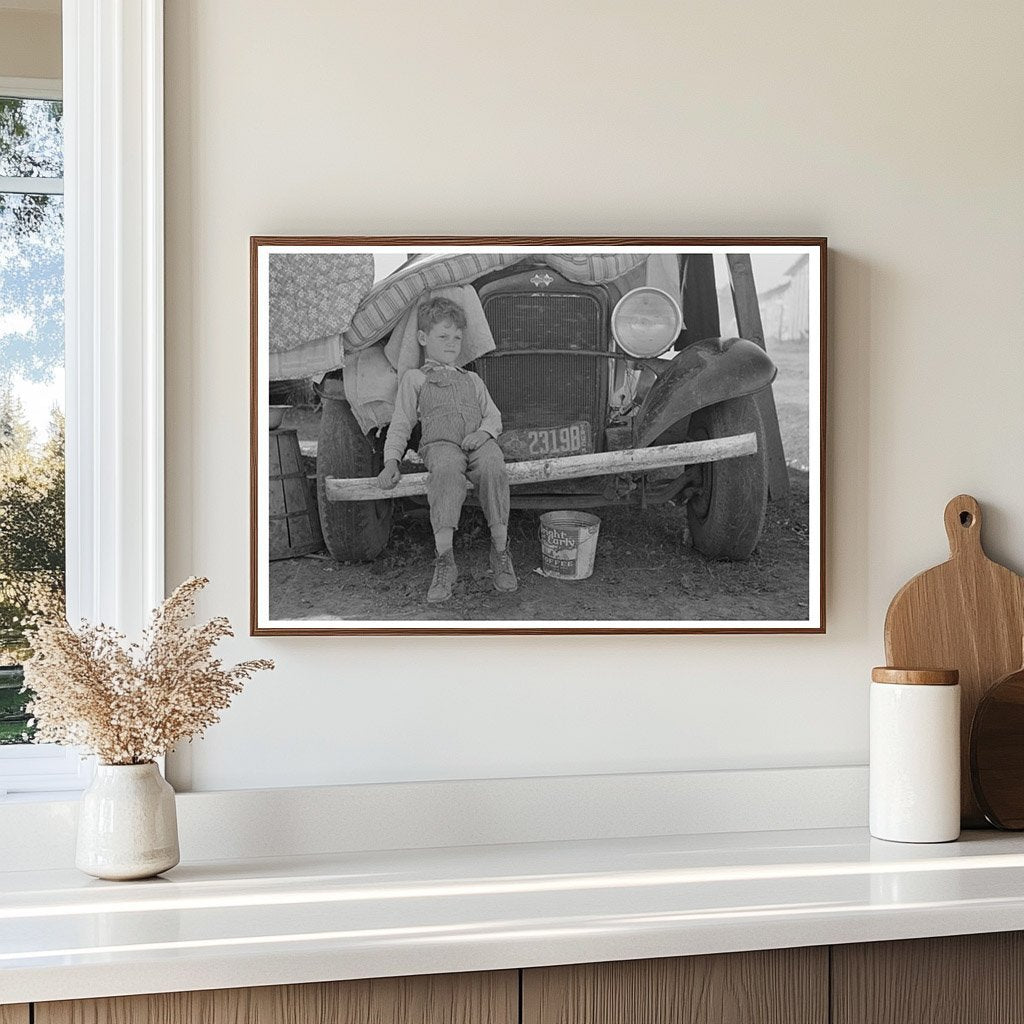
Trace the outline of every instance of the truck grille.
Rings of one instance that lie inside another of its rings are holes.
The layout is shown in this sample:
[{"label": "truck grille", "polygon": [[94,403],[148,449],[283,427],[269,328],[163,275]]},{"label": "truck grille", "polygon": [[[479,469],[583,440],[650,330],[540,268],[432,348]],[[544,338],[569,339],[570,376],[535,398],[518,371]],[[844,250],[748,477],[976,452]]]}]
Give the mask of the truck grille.
[{"label": "truck grille", "polygon": [[571,350],[562,355],[523,355],[478,359],[477,369],[501,412],[505,429],[558,426],[581,420],[590,422],[599,451],[605,422],[608,364],[606,360],[574,356],[571,351],[602,351],[607,348],[602,305],[594,295],[514,292],[487,297],[483,308],[498,350],[551,349]]}]

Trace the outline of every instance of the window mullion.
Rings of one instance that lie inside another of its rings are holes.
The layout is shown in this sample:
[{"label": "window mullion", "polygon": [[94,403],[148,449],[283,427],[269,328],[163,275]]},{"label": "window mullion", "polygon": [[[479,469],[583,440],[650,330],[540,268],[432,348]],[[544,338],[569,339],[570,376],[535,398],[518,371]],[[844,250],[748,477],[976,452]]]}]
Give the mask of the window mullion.
[{"label": "window mullion", "polygon": [[42,194],[59,195],[64,192],[64,178],[28,177],[12,177],[0,176],[0,193],[29,194],[38,195]]}]

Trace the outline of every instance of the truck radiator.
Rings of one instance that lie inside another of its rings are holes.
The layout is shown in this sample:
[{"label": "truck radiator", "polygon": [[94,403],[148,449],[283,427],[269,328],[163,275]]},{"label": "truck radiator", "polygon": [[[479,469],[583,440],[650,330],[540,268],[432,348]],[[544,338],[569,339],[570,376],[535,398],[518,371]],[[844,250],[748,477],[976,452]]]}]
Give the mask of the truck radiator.
[{"label": "truck radiator", "polygon": [[608,364],[606,360],[574,356],[573,351],[602,351],[607,349],[602,304],[593,295],[517,292],[488,296],[483,307],[498,350],[566,349],[565,355],[516,355],[504,357],[481,357],[476,366],[501,412],[505,429],[560,426],[584,419],[590,423],[599,451],[606,414]]}]

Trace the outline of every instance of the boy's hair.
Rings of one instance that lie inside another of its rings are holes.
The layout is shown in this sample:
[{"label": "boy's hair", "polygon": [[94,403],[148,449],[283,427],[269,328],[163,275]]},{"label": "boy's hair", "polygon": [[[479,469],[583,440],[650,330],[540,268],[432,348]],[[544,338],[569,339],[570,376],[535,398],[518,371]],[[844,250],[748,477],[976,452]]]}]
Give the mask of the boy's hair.
[{"label": "boy's hair", "polygon": [[458,329],[465,330],[467,323],[465,311],[460,304],[448,298],[442,297],[436,297],[425,301],[418,306],[417,313],[417,326],[420,331],[429,332],[436,324],[447,321],[452,323]]}]

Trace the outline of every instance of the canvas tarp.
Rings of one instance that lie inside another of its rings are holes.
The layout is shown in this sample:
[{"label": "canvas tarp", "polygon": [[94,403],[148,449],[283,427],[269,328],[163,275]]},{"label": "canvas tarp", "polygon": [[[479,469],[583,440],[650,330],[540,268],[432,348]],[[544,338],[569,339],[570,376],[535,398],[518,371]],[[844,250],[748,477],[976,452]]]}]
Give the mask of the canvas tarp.
[{"label": "canvas tarp", "polygon": [[[345,365],[344,387],[355,416],[364,432],[390,423],[399,375],[407,369],[420,364],[421,354],[416,338],[415,314],[421,301],[434,295],[445,295],[459,301],[467,311],[467,323],[460,366],[495,347],[472,281],[523,259],[523,253],[465,253],[420,255],[367,290],[364,277],[344,287],[351,289],[344,302],[333,305],[349,307],[355,287],[363,290],[346,329],[331,337],[311,334],[305,342],[284,352],[271,352],[271,378],[319,376]],[[580,283],[604,283],[634,272],[644,275],[640,281],[679,295],[678,261],[674,254],[578,253],[531,253],[567,279]],[[326,300],[309,298],[311,311],[318,312],[332,307]],[[316,330],[323,316],[311,318],[309,330]],[[288,308],[299,308],[300,300],[291,297]]]}]

